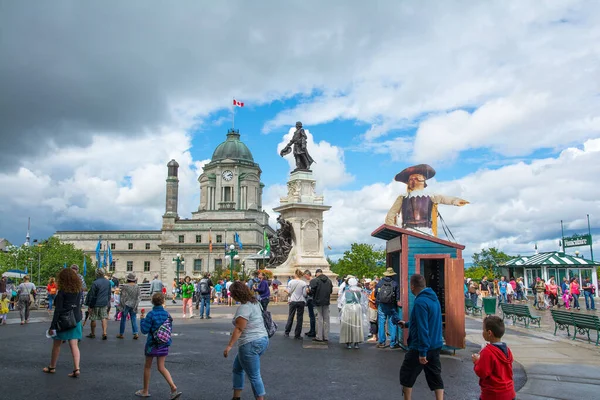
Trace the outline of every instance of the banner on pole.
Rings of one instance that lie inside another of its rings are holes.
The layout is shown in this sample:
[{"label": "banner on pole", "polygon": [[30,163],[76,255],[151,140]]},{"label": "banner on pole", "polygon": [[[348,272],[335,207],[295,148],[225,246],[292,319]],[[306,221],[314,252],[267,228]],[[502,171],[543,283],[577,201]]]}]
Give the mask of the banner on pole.
[{"label": "banner on pole", "polygon": [[563,240],[563,244],[564,248],[584,246],[589,246],[592,242],[591,235],[574,235],[570,237],[565,237]]}]

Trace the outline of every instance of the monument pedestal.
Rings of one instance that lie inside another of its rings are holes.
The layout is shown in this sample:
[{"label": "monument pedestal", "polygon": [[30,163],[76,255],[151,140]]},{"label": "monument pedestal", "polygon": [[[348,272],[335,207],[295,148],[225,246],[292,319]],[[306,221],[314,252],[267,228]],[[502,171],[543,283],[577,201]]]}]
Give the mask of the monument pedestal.
[{"label": "monument pedestal", "polygon": [[309,269],[314,276],[316,269],[322,269],[323,273],[330,278],[335,286],[337,286],[336,275],[332,272],[324,254],[323,235],[323,213],[332,207],[323,204],[323,196],[315,193],[316,182],[311,171],[296,171],[291,174],[288,184],[288,196],[280,198],[280,206],[272,210],[279,212],[284,220],[292,224],[294,235],[292,248],[286,261],[274,269],[273,273],[279,277],[285,288],[288,276],[293,276],[296,269],[304,270]]}]

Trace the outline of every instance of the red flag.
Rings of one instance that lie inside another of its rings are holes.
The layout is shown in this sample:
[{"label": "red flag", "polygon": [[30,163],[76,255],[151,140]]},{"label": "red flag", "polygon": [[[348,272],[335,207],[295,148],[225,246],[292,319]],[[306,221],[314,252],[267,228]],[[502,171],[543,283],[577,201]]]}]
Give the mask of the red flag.
[{"label": "red flag", "polygon": [[244,103],[242,102],[236,101],[238,100],[233,99],[233,104],[234,106],[243,107],[244,105]]}]

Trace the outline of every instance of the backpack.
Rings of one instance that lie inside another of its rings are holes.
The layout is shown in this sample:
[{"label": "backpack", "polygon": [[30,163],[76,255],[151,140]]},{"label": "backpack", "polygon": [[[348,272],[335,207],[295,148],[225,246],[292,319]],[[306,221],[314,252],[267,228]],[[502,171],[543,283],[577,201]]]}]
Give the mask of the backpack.
[{"label": "backpack", "polygon": [[264,324],[266,330],[269,338],[270,338],[274,335],[277,330],[278,326],[277,325],[272,318],[271,312],[269,311],[265,311],[262,306],[260,302],[258,304],[260,305]]},{"label": "backpack", "polygon": [[392,281],[384,281],[377,294],[379,303],[386,304],[390,304],[394,303],[395,297],[395,293]]},{"label": "backpack", "polygon": [[171,340],[172,330],[172,318],[169,316],[153,334],[153,338],[156,343],[160,345],[166,344]]},{"label": "backpack", "polygon": [[199,288],[200,294],[204,295],[209,294],[210,294],[210,290],[207,279],[203,279],[200,281]]}]

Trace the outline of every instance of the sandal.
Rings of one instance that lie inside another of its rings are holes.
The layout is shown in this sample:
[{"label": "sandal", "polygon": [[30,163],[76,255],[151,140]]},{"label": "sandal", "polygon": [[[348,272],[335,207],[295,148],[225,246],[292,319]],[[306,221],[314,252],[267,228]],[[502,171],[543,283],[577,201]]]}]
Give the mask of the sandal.
[{"label": "sandal", "polygon": [[172,391],[169,399],[172,400],[177,399],[181,396],[182,392],[181,392],[176,389],[173,391]]},{"label": "sandal", "polygon": [[136,334],[134,336],[133,334],[133,339],[136,340],[140,337],[138,336],[140,335]]},{"label": "sandal", "polygon": [[43,372],[49,374],[55,374],[55,369],[57,368],[48,366],[44,368],[43,367]]},{"label": "sandal", "polygon": [[68,374],[68,376],[74,378],[78,378],[80,374],[80,369],[74,369],[72,373]]},{"label": "sandal", "polygon": [[85,336],[88,338],[95,338],[96,337],[95,334],[93,334],[89,333],[91,334]]},{"label": "sandal", "polygon": [[148,393],[149,394],[145,394],[144,395],[143,390],[139,390],[135,392],[135,396],[140,397],[145,397],[143,398],[150,397],[152,396]]},{"label": "sandal", "polygon": [[124,336],[122,334],[118,334],[116,337],[116,338],[123,339],[124,339]]}]

